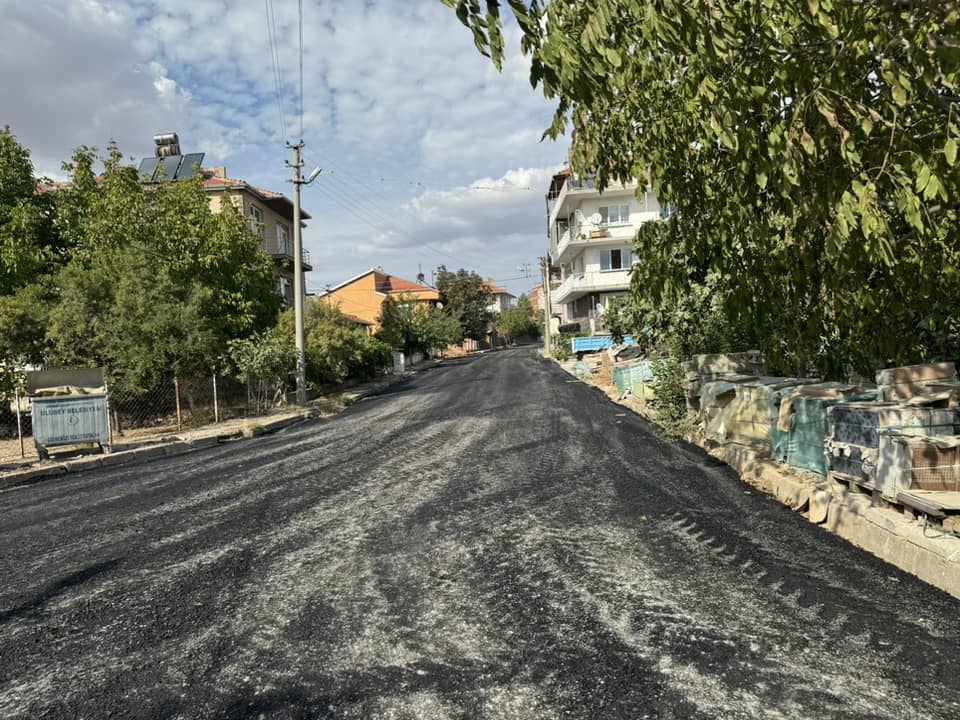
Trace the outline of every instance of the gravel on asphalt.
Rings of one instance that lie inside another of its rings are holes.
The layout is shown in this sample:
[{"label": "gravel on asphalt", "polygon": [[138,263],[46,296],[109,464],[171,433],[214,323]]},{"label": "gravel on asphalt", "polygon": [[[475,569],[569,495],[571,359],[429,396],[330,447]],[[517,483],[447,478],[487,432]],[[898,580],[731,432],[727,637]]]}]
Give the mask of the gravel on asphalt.
[{"label": "gravel on asphalt", "polygon": [[879,718],[960,718],[960,602],[838,539],[740,481],[733,472],[694,447],[667,442],[656,430],[526,348],[450,361],[352,406],[339,416],[145,465],[86,472],[0,493],[0,718]]}]

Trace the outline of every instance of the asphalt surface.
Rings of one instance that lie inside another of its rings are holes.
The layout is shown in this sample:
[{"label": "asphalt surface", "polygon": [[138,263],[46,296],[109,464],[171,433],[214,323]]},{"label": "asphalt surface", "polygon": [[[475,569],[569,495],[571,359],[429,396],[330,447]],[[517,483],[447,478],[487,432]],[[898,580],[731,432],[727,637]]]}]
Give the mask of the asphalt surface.
[{"label": "asphalt surface", "polygon": [[651,427],[524,348],[447,363],[353,406],[335,418],[136,467],[94,471],[0,493],[0,718],[897,718],[960,718],[960,602],[852,547],[755,491],[698,450],[663,441]]}]

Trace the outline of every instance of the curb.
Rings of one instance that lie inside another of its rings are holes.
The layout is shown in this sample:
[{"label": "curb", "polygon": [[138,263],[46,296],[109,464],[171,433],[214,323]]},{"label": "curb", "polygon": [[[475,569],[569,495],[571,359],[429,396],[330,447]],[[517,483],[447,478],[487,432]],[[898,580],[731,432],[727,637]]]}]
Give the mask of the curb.
[{"label": "curb", "polygon": [[174,435],[137,447],[100,455],[83,457],[39,467],[29,467],[0,474],[0,491],[34,484],[43,480],[88,470],[146,463],[163,458],[186,454],[245,437],[255,437],[280,431],[294,425],[319,416],[319,412],[311,409],[293,415],[254,424],[248,430],[240,430],[193,438]]},{"label": "curb", "polygon": [[[145,463],[165,457],[180,455],[234,440],[257,437],[277,432],[307,420],[324,417],[319,407],[312,407],[294,414],[273,420],[263,418],[260,422],[253,418],[243,428],[208,436],[192,438],[179,435],[170,435],[137,447],[101,455],[83,457],[38,467],[29,467],[0,473],[0,492],[6,490],[33,484],[45,479],[93,469]],[[393,385],[409,378],[417,372],[434,367],[442,361],[437,360],[423,363],[401,375],[392,377],[386,382],[379,383],[375,386],[341,393],[340,397],[347,400],[347,405],[378,394]]]}]

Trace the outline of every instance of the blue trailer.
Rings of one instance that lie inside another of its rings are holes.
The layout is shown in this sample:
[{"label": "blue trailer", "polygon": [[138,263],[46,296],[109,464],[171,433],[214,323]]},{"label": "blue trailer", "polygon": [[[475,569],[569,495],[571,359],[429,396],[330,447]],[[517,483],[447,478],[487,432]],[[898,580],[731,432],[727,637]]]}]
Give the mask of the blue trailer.
[{"label": "blue trailer", "polygon": [[[589,337],[576,337],[572,339],[572,350],[574,353],[587,352],[592,352],[606,349],[613,346],[614,342],[611,336],[591,336]],[[628,335],[623,337],[623,344],[630,345],[634,344],[633,337]]]}]

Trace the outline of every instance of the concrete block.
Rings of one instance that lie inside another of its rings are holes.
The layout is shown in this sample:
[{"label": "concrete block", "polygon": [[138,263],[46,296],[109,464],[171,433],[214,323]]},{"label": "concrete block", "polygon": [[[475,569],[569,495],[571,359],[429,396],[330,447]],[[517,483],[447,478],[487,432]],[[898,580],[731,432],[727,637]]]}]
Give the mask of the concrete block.
[{"label": "concrete block", "polygon": [[814,488],[811,492],[809,498],[809,511],[808,518],[812,523],[821,524],[825,522],[828,516],[829,508],[833,500],[832,494],[828,488],[820,486]]}]

